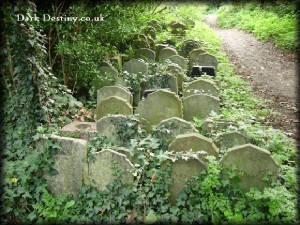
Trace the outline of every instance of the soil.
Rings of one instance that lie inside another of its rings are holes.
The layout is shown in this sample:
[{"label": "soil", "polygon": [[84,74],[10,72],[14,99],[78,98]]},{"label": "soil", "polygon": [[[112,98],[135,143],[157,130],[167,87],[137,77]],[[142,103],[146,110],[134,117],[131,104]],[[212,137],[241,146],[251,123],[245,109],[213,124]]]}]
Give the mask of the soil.
[{"label": "soil", "polygon": [[264,42],[257,40],[253,34],[243,31],[235,29],[223,29],[217,26],[217,15],[211,14],[213,15],[207,15],[205,19],[206,23],[214,29],[222,41],[222,46],[232,64],[235,66],[235,73],[240,75],[243,79],[248,81],[256,94],[258,94],[264,98],[272,100],[272,103],[267,104],[276,111],[281,113],[281,115],[271,115],[267,120],[274,122],[273,128],[282,129],[286,134],[286,135],[295,139],[298,137],[297,133],[297,129],[299,122],[297,116],[299,112],[299,103],[297,94],[298,86],[298,71],[296,54],[288,51],[276,48],[272,42]]}]

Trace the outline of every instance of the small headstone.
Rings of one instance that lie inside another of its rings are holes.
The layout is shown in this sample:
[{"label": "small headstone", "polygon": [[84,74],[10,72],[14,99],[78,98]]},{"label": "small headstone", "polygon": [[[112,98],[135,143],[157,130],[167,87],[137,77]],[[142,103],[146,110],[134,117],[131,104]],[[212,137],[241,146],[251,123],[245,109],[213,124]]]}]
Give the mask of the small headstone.
[{"label": "small headstone", "polygon": [[175,22],[175,21],[170,24],[171,29],[171,33],[176,34],[185,34],[185,29],[186,31],[187,27],[184,23],[180,22]]},{"label": "small headstone", "polygon": [[168,139],[168,142],[172,141],[177,135],[182,134],[192,133],[196,133],[198,132],[196,128],[193,125],[193,124],[180,118],[176,117],[172,117],[172,118],[167,119],[160,122],[156,129],[155,129],[158,135],[162,138]]},{"label": "small headstone", "polygon": [[90,155],[96,160],[89,163],[89,168],[85,170],[84,183],[94,185],[100,192],[108,188],[106,186],[116,179],[114,175],[114,170],[111,165],[114,165],[122,170],[121,175],[121,182],[129,184],[133,182],[133,176],[130,171],[133,166],[127,157],[123,154],[109,149],[106,149],[99,152],[93,153]]},{"label": "small headstone", "polygon": [[156,31],[161,32],[162,31],[162,27],[159,22],[160,21],[158,21],[154,19],[150,21],[149,24],[149,25],[153,26],[156,30]]},{"label": "small headstone", "polygon": [[138,49],[135,53],[135,54],[137,58],[141,58],[146,60],[153,61],[155,60],[155,52],[153,50],[145,48],[140,48],[142,49]]},{"label": "small headstone", "polygon": [[[241,186],[248,190],[252,187],[256,187],[261,191],[271,183],[262,179],[267,176],[268,176],[272,179],[276,179],[278,175],[279,166],[270,155],[272,154],[268,151],[260,148],[251,144],[244,144],[246,145],[237,146],[229,149],[222,158],[220,162],[228,166],[234,166],[238,169],[244,172],[244,176],[241,177]],[[269,171],[273,175],[268,175]]]},{"label": "small headstone", "polygon": [[45,174],[45,178],[47,181],[48,187],[52,194],[55,196],[59,194],[71,194],[76,195],[79,188],[81,188],[84,175],[84,170],[86,170],[89,165],[82,160],[87,157],[87,141],[82,139],[78,139],[65,137],[60,137],[53,134],[50,138],[56,142],[60,143],[62,148],[58,153],[54,155],[55,162],[53,168],[59,173],[52,176],[49,174]]},{"label": "small headstone", "polygon": [[189,61],[185,58],[179,55],[172,55],[172,56],[168,58],[171,62],[178,64],[183,70],[187,70],[188,62]]},{"label": "small headstone", "polygon": [[73,121],[73,122],[66,125],[61,129],[62,133],[63,134],[68,135],[72,135],[76,134],[80,136],[80,139],[88,140],[96,134],[96,123],[94,122],[87,122],[77,121]]},{"label": "small headstone", "polygon": [[165,48],[170,47],[166,44],[156,44],[155,47],[155,52],[156,58],[158,61],[159,54],[162,49]]},{"label": "small headstone", "polygon": [[104,62],[102,66],[100,66],[99,70],[101,74],[105,75],[106,74],[110,74],[116,76],[118,75],[118,71],[110,64],[106,62],[104,65]]},{"label": "small headstone", "polygon": [[202,65],[198,63],[199,60],[198,59],[199,55],[206,53],[206,51],[200,48],[196,48],[198,49],[193,49],[189,54],[189,64],[191,69],[194,65]]},{"label": "small headstone", "polygon": [[147,63],[143,62],[145,61],[141,59],[131,59],[131,60],[125,63],[124,62],[123,70],[129,72],[127,73],[132,73],[136,74],[140,73],[144,74],[148,74],[148,67]]},{"label": "small headstone", "polygon": [[[129,120],[134,124],[138,125],[138,121],[134,120],[135,119],[130,119],[130,117],[122,115],[108,115],[96,121],[96,126],[98,135],[108,137],[111,141],[111,142],[117,145],[122,145],[126,144],[124,142],[118,133],[118,129],[122,129],[121,125],[123,121]],[[137,129],[137,127],[133,127],[132,129]]]},{"label": "small headstone", "polygon": [[206,94],[211,95],[215,97],[218,97],[219,95],[219,90],[215,83],[211,80],[203,79],[200,78],[196,80],[191,82],[184,90],[183,95],[185,97],[187,97],[191,95],[199,93],[202,94]]},{"label": "small headstone", "polygon": [[170,188],[171,196],[170,194],[169,199],[172,205],[176,205],[176,200],[179,195],[181,191],[184,187],[187,180],[189,178],[195,175],[199,175],[203,169],[204,170],[206,168],[206,164],[202,161],[198,159],[192,158],[191,158],[187,160],[180,159],[172,163],[172,167],[171,178],[172,178],[174,183],[173,184]]},{"label": "small headstone", "polygon": [[195,94],[190,96],[183,98],[183,107],[184,119],[189,121],[193,121],[193,117],[197,117],[204,118],[208,117],[211,112],[213,111],[217,113],[219,113],[220,109],[220,103],[218,98],[211,96],[203,94]]},{"label": "small headstone", "polygon": [[181,48],[180,55],[181,55],[186,58],[188,57],[190,52],[194,49],[196,49],[200,47],[200,43],[199,41],[191,40],[187,40],[185,41],[184,41],[182,46]]},{"label": "small headstone", "polygon": [[146,128],[146,130],[150,131],[153,125],[159,124],[162,120],[173,117],[177,117],[182,118],[182,105],[181,101],[178,96],[174,93],[169,91],[163,90],[158,90],[155,92],[150,94],[143,100],[139,104],[136,110],[137,113],[139,113]]},{"label": "small headstone", "polygon": [[136,49],[141,48],[150,48],[150,44],[148,43],[147,39],[134,39],[132,42],[132,47]]},{"label": "small headstone", "polygon": [[219,146],[227,148],[231,148],[239,145],[243,145],[249,143],[249,138],[245,135],[239,132],[235,131],[233,132],[229,132],[222,134],[217,138],[216,142],[218,145]]},{"label": "small headstone", "polygon": [[99,103],[103,100],[109,97],[116,96],[121,98],[125,100],[131,105],[132,105],[133,99],[133,97],[129,90],[125,89],[125,87],[117,86],[105,86],[98,90],[97,91],[97,103]]},{"label": "small headstone", "polygon": [[159,52],[159,60],[160,62],[164,62],[167,59],[173,55],[178,55],[177,51],[176,50],[176,49],[168,47],[164,48]]},{"label": "small headstone", "polygon": [[[202,135],[198,133],[189,133],[187,134],[181,134],[177,135],[175,139],[170,143],[169,147],[169,151],[180,152],[186,152],[192,149],[192,151],[197,152],[203,151],[207,153],[207,155],[212,155],[218,157],[218,153],[219,151],[218,149],[215,145],[212,139],[205,137]],[[198,157],[202,159],[203,161],[207,160],[205,158],[206,155],[201,155],[201,153]]]},{"label": "small headstone", "polygon": [[113,114],[132,115],[133,113],[133,109],[131,105],[125,100],[122,98],[114,96],[110,97],[109,97],[103,100],[99,103],[97,103],[96,118],[98,120],[103,117],[109,114]]},{"label": "small headstone", "polygon": [[179,90],[182,90],[183,86],[183,80],[184,74],[183,69],[176,65],[169,65],[166,69],[167,73],[171,74],[175,76],[176,76],[177,80],[177,85]]},{"label": "small headstone", "polygon": [[204,54],[196,54],[189,57],[189,61],[190,71],[194,65],[201,66],[211,66],[217,69],[218,62],[217,61],[216,57],[212,55],[207,53],[202,53]]}]

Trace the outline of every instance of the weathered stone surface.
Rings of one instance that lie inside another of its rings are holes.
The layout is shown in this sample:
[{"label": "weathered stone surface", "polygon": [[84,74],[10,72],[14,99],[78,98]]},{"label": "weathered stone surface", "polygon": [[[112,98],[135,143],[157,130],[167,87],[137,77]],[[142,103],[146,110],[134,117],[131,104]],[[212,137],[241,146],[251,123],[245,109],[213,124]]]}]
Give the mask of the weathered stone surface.
[{"label": "weathered stone surface", "polygon": [[109,74],[116,76],[118,75],[118,71],[110,64],[106,62],[103,62],[103,63],[102,67],[101,65],[99,69],[100,73],[104,75]]},{"label": "weathered stone surface", "polygon": [[110,97],[109,97],[103,100],[99,103],[97,103],[96,118],[97,120],[109,114],[115,114],[132,115],[133,113],[133,109],[131,105],[125,100],[122,98],[114,96]]},{"label": "weathered stone surface", "polygon": [[189,121],[193,121],[193,117],[197,117],[204,118],[208,117],[211,112],[213,111],[217,113],[219,113],[220,108],[220,104],[218,98],[211,96],[203,94],[195,94],[190,96],[183,98],[183,107],[184,119]]},{"label": "weathered stone surface", "polygon": [[153,125],[157,125],[161,121],[165,119],[173,117],[177,117],[182,118],[182,105],[181,101],[177,95],[172,92],[164,90],[158,90],[153,93],[149,94],[144,100],[140,101],[136,111],[143,118],[142,122],[144,123],[147,130],[150,131]]},{"label": "weathered stone surface", "polygon": [[183,70],[187,70],[188,62],[189,61],[185,58],[179,55],[173,55],[168,58],[171,62],[175,63],[180,66]]},{"label": "weathered stone surface", "polygon": [[176,50],[176,49],[168,47],[165,47],[167,48],[162,48],[164,49],[160,50],[159,55],[159,60],[160,62],[164,62],[167,59],[173,55],[178,55],[177,51]]},{"label": "weathered stone surface", "polygon": [[54,157],[55,161],[53,168],[57,170],[58,174],[52,176],[49,174],[45,174],[45,178],[47,181],[49,189],[54,195],[63,194],[63,193],[76,195],[78,189],[82,186],[83,174],[85,169],[87,169],[87,163],[84,163],[83,160],[87,155],[87,141],[82,139],[69,138],[65,137],[60,137],[52,134],[51,139],[61,144],[62,148]]},{"label": "weathered stone surface", "polygon": [[166,72],[175,76],[176,76],[177,80],[177,85],[179,90],[182,90],[183,86],[183,81],[184,73],[182,69],[181,67],[180,69],[180,67],[176,65],[177,66],[173,65],[169,65],[166,69]]},{"label": "weathered stone surface", "polygon": [[235,131],[233,132],[228,132],[220,135],[216,140],[217,145],[222,147],[229,148],[234,147],[239,145],[243,145],[249,143],[249,138],[245,135],[239,132]]},{"label": "weathered stone surface", "polygon": [[[107,137],[108,138],[112,141],[112,143],[119,145],[124,145],[124,143],[121,137],[119,136],[118,132],[118,128],[123,129],[120,127],[122,122],[126,120],[130,120],[131,119],[127,116],[121,115],[108,115],[100,119],[96,122],[97,131],[98,135]],[[132,119],[132,122],[138,122],[136,121]]]},{"label": "weathered stone surface", "polygon": [[187,97],[191,95],[200,93],[201,94],[206,94],[211,95],[215,97],[219,97],[219,90],[214,81],[209,80],[200,78],[196,80],[191,82],[184,90],[183,95],[185,97]]},{"label": "weathered stone surface", "polygon": [[94,122],[87,122],[77,121],[73,121],[73,122],[68,124],[61,129],[62,133],[66,135],[79,134],[81,139],[88,140],[96,134],[96,123]]},{"label": "weathered stone surface", "polygon": [[157,61],[158,60],[160,51],[164,48],[169,47],[167,44],[156,44],[155,47],[155,52]]},{"label": "weathered stone surface", "polygon": [[97,103],[99,103],[103,100],[109,97],[116,96],[121,98],[128,102],[131,106],[132,105],[133,99],[133,97],[130,91],[123,87],[119,86],[105,86],[98,90],[97,91]]},{"label": "weathered stone surface", "polygon": [[185,34],[185,29],[186,31],[187,27],[184,23],[180,22],[173,21],[170,25],[171,29],[171,33],[176,34]]},{"label": "weathered stone surface", "polygon": [[170,186],[170,190],[171,194],[169,198],[171,204],[175,205],[176,203],[176,199],[181,191],[184,187],[187,180],[189,178],[195,175],[199,175],[203,169],[204,170],[206,168],[206,164],[202,161],[198,159],[190,158],[192,159],[185,160],[181,159],[176,161],[172,164],[172,169],[171,176],[174,182],[172,186]]},{"label": "weathered stone surface", "polygon": [[147,39],[134,39],[132,42],[132,47],[136,49],[141,48],[150,48],[150,44],[148,43]]},{"label": "weathered stone surface", "polygon": [[115,170],[110,167],[116,162],[116,167],[123,170],[121,177],[122,182],[127,183],[131,183],[133,180],[133,175],[130,173],[130,169],[134,166],[132,164],[124,154],[114,151],[110,149],[106,149],[99,152],[92,153],[92,157],[94,157],[95,161],[89,163],[89,168],[85,170],[84,183],[93,185],[99,190],[105,190],[107,185],[117,178],[113,175]]},{"label": "weathered stone surface", "polygon": [[148,60],[153,61],[155,60],[155,52],[153,50],[146,48],[140,48],[142,49],[138,49],[135,53],[137,58],[141,58],[150,61]]},{"label": "weathered stone surface", "polygon": [[218,155],[219,150],[218,149],[215,145],[212,139],[206,137],[198,133],[190,133],[186,134],[181,134],[177,135],[175,139],[170,143],[169,147],[169,151],[182,152],[186,152],[190,150],[191,149],[195,152],[203,151],[207,153],[206,155],[199,155],[200,158],[204,161],[206,161],[205,156],[208,155],[212,155],[217,157]]},{"label": "weathered stone surface", "polygon": [[214,121],[210,118],[208,118],[202,123],[201,128],[202,130],[211,133],[216,131],[220,131],[224,129],[225,129],[230,126],[236,127],[238,125],[233,122],[231,122],[223,120]]},{"label": "weathered stone surface", "polygon": [[147,41],[151,50],[155,50],[155,41],[153,40],[154,39],[149,36],[147,36]]},{"label": "weathered stone surface", "polygon": [[144,74],[148,74],[148,67],[147,63],[143,62],[145,61],[141,59],[131,59],[131,60],[125,63],[124,62],[123,70],[129,72],[127,73],[132,73],[136,74],[140,73]]},{"label": "weathered stone surface", "polygon": [[196,49],[200,47],[200,42],[195,40],[188,40],[184,41],[182,46],[181,48],[180,55],[181,55],[186,58],[188,57],[190,52],[194,49]]},{"label": "weathered stone surface", "polygon": [[149,24],[149,25],[153,26],[156,30],[157,31],[162,31],[162,27],[159,22],[160,21],[158,21],[154,19],[150,21]]},{"label": "weathered stone surface", "polygon": [[274,160],[271,156],[270,152],[264,149],[258,147],[251,144],[245,144],[228,149],[228,150],[222,158],[220,162],[228,166],[236,166],[240,170],[244,172],[244,176],[241,177],[241,186],[248,190],[252,187],[255,187],[261,190],[270,184],[269,182],[263,180],[264,177],[268,175],[268,172],[271,172],[270,178],[276,179],[278,175],[279,166]]},{"label": "weathered stone surface", "polygon": [[199,56],[207,52],[204,52],[206,51],[200,48],[196,48],[198,49],[193,49],[189,54],[189,64],[191,69],[194,65],[202,65],[200,64],[199,63]]},{"label": "weathered stone surface", "polygon": [[168,86],[172,92],[175,92],[173,93],[178,94],[178,85],[177,78],[176,76],[171,74],[169,74],[165,75],[167,76],[168,82]]},{"label": "weathered stone surface", "polygon": [[215,56],[212,55],[207,53],[203,53],[203,54],[194,55],[189,57],[189,63],[190,71],[194,65],[205,66],[213,66],[216,70],[217,68],[218,62]]},{"label": "weathered stone surface", "polygon": [[[156,128],[156,132],[158,132],[159,136],[162,138],[168,139],[169,142],[173,140],[177,135],[182,134],[192,133],[196,133],[198,132],[197,130],[193,125],[193,124],[180,118],[176,117],[172,117],[172,118],[167,119],[160,122],[158,126]],[[164,132],[164,130],[166,130],[169,132]]]}]

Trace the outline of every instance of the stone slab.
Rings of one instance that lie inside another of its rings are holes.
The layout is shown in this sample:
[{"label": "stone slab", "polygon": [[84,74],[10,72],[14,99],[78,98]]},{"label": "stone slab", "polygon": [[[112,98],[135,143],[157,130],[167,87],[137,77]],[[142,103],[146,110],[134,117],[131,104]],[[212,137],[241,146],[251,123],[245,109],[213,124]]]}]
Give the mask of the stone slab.
[{"label": "stone slab", "polygon": [[129,72],[127,73],[132,73],[136,74],[140,73],[144,74],[148,74],[148,66],[146,62],[145,64],[145,61],[141,59],[132,59],[123,64],[123,70]]},{"label": "stone slab", "polygon": [[126,101],[122,98],[114,96],[110,97],[109,97],[103,100],[99,103],[97,103],[96,118],[98,120],[103,117],[109,114],[113,114],[132,115],[133,113],[133,109],[131,105]]},{"label": "stone slab", "polygon": [[182,104],[180,99],[175,93],[168,91],[160,89],[148,95],[144,100],[140,101],[136,111],[143,119],[143,123],[148,131],[150,131],[153,125],[159,124],[162,120],[173,117],[177,117],[182,118]]},{"label": "stone slab", "polygon": [[183,109],[184,119],[188,121],[193,121],[193,117],[207,118],[210,114],[213,111],[217,113],[219,113],[220,109],[220,106],[219,99],[215,97],[209,95],[201,94],[196,94],[183,98]]},{"label": "stone slab", "polygon": [[96,134],[96,123],[94,122],[84,122],[75,120],[75,121],[72,122],[64,126],[61,130],[62,133],[66,135],[69,135],[76,134],[80,135],[80,139],[88,140]]},{"label": "stone slab", "polygon": [[204,94],[211,95],[215,97],[219,97],[219,90],[214,81],[209,80],[200,78],[197,79],[188,84],[188,86],[184,89],[183,96],[186,97],[187,97],[191,95],[201,93],[199,94]]},{"label": "stone slab", "polygon": [[133,176],[130,171],[133,166],[129,159],[124,154],[114,151],[110,149],[106,149],[99,152],[92,153],[92,157],[94,157],[95,161],[89,163],[89,168],[85,170],[84,182],[87,184],[90,184],[96,187],[100,191],[107,190],[107,185],[117,178],[114,175],[114,169],[111,168],[112,165],[115,164],[115,166],[123,170],[121,177],[121,181],[128,184],[133,182]]},{"label": "stone slab", "polygon": [[159,62],[163,62],[170,57],[174,55],[178,55],[177,51],[176,50],[176,49],[168,47],[165,47],[167,48],[162,48],[164,49],[160,50],[158,58],[159,60]]},{"label": "stone slab", "polygon": [[236,146],[243,145],[249,143],[249,137],[239,132],[235,131],[231,132],[229,132],[221,134],[216,140],[217,145],[220,147],[231,148]]},{"label": "stone slab", "polygon": [[272,154],[268,151],[260,148],[251,144],[245,144],[228,149],[228,150],[222,158],[220,162],[227,166],[235,166],[240,170],[244,172],[244,176],[241,177],[241,181],[240,185],[246,189],[246,190],[250,190],[251,187],[254,187],[260,190],[262,190],[266,187],[270,185],[270,183],[262,179],[265,177],[269,171],[273,173],[269,178],[275,179],[278,177],[279,166],[270,155]]},{"label": "stone slab", "polygon": [[155,61],[155,52],[153,50],[146,48],[141,48],[137,50],[136,50],[135,54],[137,58],[141,58],[146,60],[149,61]]}]

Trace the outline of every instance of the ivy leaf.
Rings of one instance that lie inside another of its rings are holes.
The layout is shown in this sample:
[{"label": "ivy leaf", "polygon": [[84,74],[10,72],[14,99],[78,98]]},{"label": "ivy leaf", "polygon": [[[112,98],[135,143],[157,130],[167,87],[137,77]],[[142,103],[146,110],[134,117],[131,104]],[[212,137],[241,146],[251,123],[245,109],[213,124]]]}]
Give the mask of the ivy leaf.
[{"label": "ivy leaf", "polygon": [[54,168],[50,168],[49,174],[52,176],[54,176],[60,173]]},{"label": "ivy leaf", "polygon": [[74,205],[76,203],[74,202],[76,201],[72,200],[68,202],[67,202],[65,206],[65,209],[67,209]]}]

